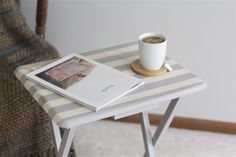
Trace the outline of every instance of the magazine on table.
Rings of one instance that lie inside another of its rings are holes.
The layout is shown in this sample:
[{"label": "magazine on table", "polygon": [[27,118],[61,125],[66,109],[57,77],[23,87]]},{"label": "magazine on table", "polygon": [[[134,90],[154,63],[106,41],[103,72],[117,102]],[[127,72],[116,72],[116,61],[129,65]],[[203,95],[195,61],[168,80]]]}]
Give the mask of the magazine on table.
[{"label": "magazine on table", "polygon": [[144,83],[143,80],[137,78],[121,72],[117,70],[97,62],[75,53],[69,55],[57,60],[30,73],[26,75],[27,79],[28,79],[45,87],[72,100],[93,110],[97,111],[104,107],[108,105],[119,98],[132,91]]}]

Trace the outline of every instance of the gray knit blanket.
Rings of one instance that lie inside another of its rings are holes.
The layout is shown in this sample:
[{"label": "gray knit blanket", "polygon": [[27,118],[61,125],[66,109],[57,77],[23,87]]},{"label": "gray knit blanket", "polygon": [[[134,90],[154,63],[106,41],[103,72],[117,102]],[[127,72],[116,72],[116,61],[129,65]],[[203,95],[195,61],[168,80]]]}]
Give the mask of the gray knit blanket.
[{"label": "gray knit blanket", "polygon": [[43,110],[21,84],[14,75],[14,69],[21,65],[55,58],[59,56],[56,50],[44,40],[37,36],[28,26],[17,5],[14,0],[0,0],[0,157],[50,157],[55,156],[54,150],[53,137],[50,124],[50,120]]}]

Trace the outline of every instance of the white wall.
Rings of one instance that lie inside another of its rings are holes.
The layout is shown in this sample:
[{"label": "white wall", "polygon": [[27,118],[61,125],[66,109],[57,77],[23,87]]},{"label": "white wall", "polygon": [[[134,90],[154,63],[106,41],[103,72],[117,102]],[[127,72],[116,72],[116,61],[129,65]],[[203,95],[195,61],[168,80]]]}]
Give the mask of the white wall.
[{"label": "white wall", "polygon": [[[168,37],[168,56],[176,59],[183,65],[204,79],[208,85],[208,89],[200,93],[185,97],[180,102],[177,108],[177,115],[182,116],[230,122],[236,122],[236,46],[236,5],[234,1],[157,1],[134,0],[127,1],[91,0],[87,1],[75,0],[50,0],[49,7],[49,13],[47,27],[47,39],[58,48],[62,55],[75,51],[80,52],[103,48],[114,45],[136,40],[141,33],[152,31],[164,34]],[[32,28],[35,27],[34,19],[35,5],[35,1],[22,0],[22,10]]]}]

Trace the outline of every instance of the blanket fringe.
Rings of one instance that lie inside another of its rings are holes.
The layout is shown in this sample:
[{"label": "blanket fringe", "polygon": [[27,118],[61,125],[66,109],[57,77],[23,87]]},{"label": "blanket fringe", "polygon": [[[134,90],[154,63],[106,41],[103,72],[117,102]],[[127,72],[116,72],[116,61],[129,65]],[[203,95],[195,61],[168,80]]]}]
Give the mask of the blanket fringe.
[{"label": "blanket fringe", "polygon": [[55,148],[56,147],[52,147],[47,150],[39,152],[31,153],[29,153],[23,157],[56,157]]},{"label": "blanket fringe", "polygon": [[[53,147],[45,151],[34,153],[30,153],[23,157],[56,157],[56,154],[55,147]],[[71,148],[69,153],[68,157],[76,157],[74,149]]]}]

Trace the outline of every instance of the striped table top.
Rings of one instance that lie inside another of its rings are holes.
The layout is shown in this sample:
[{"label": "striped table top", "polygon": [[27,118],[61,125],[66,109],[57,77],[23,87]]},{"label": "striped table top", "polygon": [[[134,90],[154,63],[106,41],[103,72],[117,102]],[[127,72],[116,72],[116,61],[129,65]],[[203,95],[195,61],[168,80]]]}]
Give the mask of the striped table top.
[{"label": "striped table top", "polygon": [[103,109],[95,112],[77,103],[72,101],[26,79],[24,75],[35,69],[52,61],[42,62],[18,67],[15,72],[17,77],[28,91],[30,92],[33,97],[42,107],[56,124],[61,127],[68,128],[72,128],[82,124],[110,117],[120,118],[126,116],[150,110],[158,107],[158,103],[197,92],[206,88],[206,84],[203,80],[184,68],[173,59],[167,58],[166,62],[170,64],[173,69],[173,71],[157,77],[146,77],[135,74],[130,68],[130,63],[134,60],[138,58],[138,43],[134,42],[125,44],[104,49],[82,53],[82,55],[119,70],[126,73],[145,80],[145,84],[132,92],[116,101]]}]

